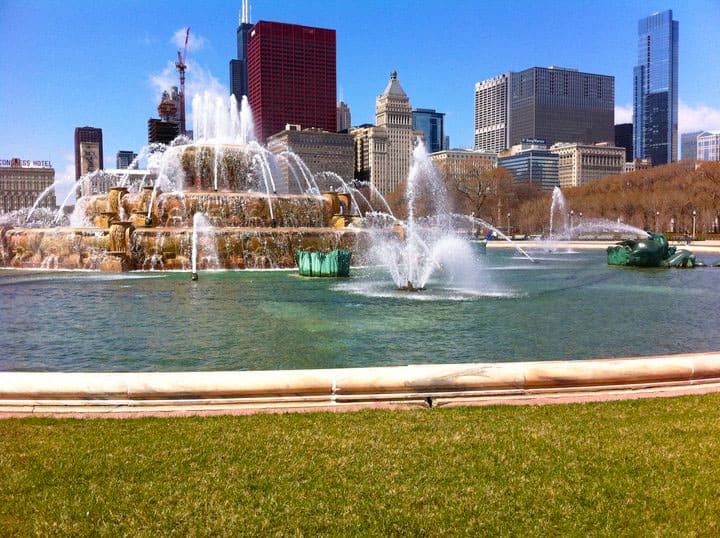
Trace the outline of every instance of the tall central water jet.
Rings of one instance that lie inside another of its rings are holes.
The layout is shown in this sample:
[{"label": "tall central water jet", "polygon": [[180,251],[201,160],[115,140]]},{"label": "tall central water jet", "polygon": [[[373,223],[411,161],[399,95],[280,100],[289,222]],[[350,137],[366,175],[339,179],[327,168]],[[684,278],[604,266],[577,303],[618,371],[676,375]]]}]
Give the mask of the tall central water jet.
[{"label": "tall central water jet", "polygon": [[[413,159],[406,183],[406,207],[407,217],[404,223],[397,221],[396,230],[400,237],[389,237],[379,234],[378,251],[381,262],[389,268],[392,279],[399,289],[414,291],[423,289],[434,269],[439,266],[432,248],[444,239],[455,237],[448,225],[447,199],[443,183],[432,163],[422,142],[418,141],[413,152]],[[428,213],[421,223],[418,218],[420,197],[428,204],[424,209]],[[427,225],[428,217],[433,221],[432,227]]]}]

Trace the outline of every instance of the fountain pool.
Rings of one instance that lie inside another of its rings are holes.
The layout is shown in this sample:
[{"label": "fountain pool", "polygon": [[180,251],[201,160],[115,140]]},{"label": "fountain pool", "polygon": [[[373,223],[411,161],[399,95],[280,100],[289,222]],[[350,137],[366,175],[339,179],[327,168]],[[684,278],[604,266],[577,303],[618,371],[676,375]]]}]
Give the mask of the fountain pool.
[{"label": "fountain pool", "polygon": [[[593,358],[720,350],[720,271],[710,268],[691,271],[635,270],[607,266],[604,250],[541,255],[537,265],[511,250],[491,250],[479,259],[478,282],[469,290],[457,286],[441,271],[432,274],[426,291],[414,294],[398,291],[383,268],[354,268],[351,278],[342,280],[301,278],[296,271],[233,271],[203,272],[199,283],[191,282],[185,272],[138,272],[118,274],[46,271],[0,270],[0,371],[83,371],[88,372],[222,370],[263,370]],[[720,255],[706,255],[708,264],[720,261]]]}]

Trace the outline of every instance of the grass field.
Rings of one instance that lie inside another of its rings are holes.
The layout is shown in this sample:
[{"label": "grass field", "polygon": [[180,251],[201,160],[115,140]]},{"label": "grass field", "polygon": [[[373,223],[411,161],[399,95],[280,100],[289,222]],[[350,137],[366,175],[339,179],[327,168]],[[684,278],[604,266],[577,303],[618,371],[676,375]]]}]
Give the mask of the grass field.
[{"label": "grass field", "polygon": [[716,395],[608,403],[531,407],[503,407],[219,417],[116,420],[13,419],[0,421],[0,535],[261,535],[565,535],[720,535],[720,396]]}]

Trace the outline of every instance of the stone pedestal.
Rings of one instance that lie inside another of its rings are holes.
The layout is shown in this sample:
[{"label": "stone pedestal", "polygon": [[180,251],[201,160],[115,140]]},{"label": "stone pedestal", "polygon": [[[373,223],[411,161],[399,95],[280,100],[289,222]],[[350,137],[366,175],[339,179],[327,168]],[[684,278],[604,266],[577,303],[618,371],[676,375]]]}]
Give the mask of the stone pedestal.
[{"label": "stone pedestal", "polygon": [[93,221],[94,225],[100,228],[108,228],[115,222],[119,221],[119,216],[117,212],[106,211],[94,217]]},{"label": "stone pedestal", "polygon": [[352,211],[351,212],[352,206],[352,196],[348,193],[336,193],[340,207],[339,213],[346,215],[350,215]]},{"label": "stone pedestal", "polygon": [[130,257],[124,252],[120,252],[108,251],[104,256],[100,264],[100,271],[105,272],[125,272],[129,271],[133,268]]},{"label": "stone pedestal", "polygon": [[128,221],[118,221],[110,225],[108,240],[108,250],[111,252],[122,252],[130,254],[131,238],[134,228],[132,222]]},{"label": "stone pedestal", "polygon": [[321,194],[329,203],[331,210],[331,214],[335,215],[340,213],[340,202],[339,193],[330,191],[332,192],[325,192]]},{"label": "stone pedestal", "polygon": [[147,220],[147,212],[132,212],[130,216],[130,221],[134,228],[151,227],[153,226],[153,221],[151,216],[150,221]]},{"label": "stone pedestal", "polygon": [[126,187],[111,187],[108,197],[108,211],[113,213],[120,214],[122,197],[129,191]]}]

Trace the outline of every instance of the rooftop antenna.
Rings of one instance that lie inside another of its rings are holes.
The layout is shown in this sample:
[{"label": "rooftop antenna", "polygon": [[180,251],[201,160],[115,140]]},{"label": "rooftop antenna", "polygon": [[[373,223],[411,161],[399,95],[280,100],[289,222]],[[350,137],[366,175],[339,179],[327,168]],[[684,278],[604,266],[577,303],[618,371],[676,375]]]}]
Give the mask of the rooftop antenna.
[{"label": "rooftop antenna", "polygon": [[250,13],[249,0],[243,0],[242,2],[241,23],[244,24],[248,24],[250,19]]},{"label": "rooftop antenna", "polygon": [[344,98],[343,89],[341,85],[339,89],[340,97],[340,102],[344,102]]}]

